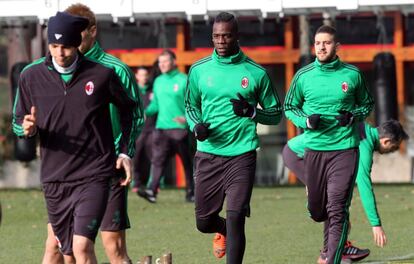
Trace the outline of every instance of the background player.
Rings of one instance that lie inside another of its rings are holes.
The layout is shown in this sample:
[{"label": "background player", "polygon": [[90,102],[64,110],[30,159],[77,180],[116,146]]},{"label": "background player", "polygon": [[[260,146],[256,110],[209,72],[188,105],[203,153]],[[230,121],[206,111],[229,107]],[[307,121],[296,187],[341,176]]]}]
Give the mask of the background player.
[{"label": "background player", "polygon": [[[150,177],[151,162],[152,150],[152,134],[155,129],[156,119],[156,115],[150,116],[145,119],[144,126],[139,136],[136,141],[136,150],[135,155],[133,159],[134,165],[134,181],[133,192],[137,193],[138,191],[142,192],[145,191],[145,187]],[[152,85],[153,81],[150,82],[149,77],[150,79],[149,72],[145,67],[137,67],[135,75],[143,104],[143,107],[146,108],[150,103],[153,98],[153,92]],[[158,63],[157,65],[154,67],[158,67]]]},{"label": "background player", "polygon": [[157,114],[156,129],[153,134],[152,159],[152,179],[150,189],[137,193],[150,202],[155,204],[161,178],[164,173],[167,165],[168,160],[173,154],[177,153],[180,157],[184,167],[186,182],[186,191],[185,200],[189,202],[194,202],[194,189],[193,172],[191,159],[188,126],[185,116],[184,103],[184,96],[187,79],[186,75],[178,71],[176,64],[176,55],[170,50],[165,50],[158,56],[158,64],[161,74],[155,79],[153,89],[153,99],[145,110],[146,116],[152,116]]},{"label": "background player", "polygon": [[[391,153],[397,150],[403,140],[407,140],[408,136],[399,122],[395,120],[390,120],[375,128],[371,127],[368,123],[360,123],[358,127],[361,142],[359,146],[360,156],[358,166],[358,172],[356,180],[361,199],[365,212],[372,227],[374,241],[378,247],[382,247],[386,244],[387,238],[380,219],[372,186],[370,174],[373,163],[374,150],[381,154],[386,154]],[[304,174],[304,164],[303,157],[305,150],[303,134],[290,139],[283,149],[283,158],[286,166],[306,185]],[[369,250],[361,250],[351,245],[348,240],[343,253],[343,258],[347,258],[354,261],[363,259],[369,255]],[[325,221],[324,230],[324,247],[318,260],[319,264],[326,263],[328,221]]]}]

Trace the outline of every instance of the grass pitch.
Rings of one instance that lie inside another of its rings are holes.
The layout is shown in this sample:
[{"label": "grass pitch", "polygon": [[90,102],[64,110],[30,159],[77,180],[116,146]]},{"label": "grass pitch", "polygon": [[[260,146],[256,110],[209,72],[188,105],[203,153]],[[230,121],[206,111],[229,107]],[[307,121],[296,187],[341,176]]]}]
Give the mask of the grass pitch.
[{"label": "grass pitch", "polygon": [[[276,187],[274,188],[254,188],[251,205],[252,215],[246,222],[247,245],[244,263],[289,264],[308,264],[316,262],[322,242],[322,225],[309,220],[306,209],[306,199],[303,187]],[[134,263],[144,255],[152,255],[154,260],[167,252],[173,252],[173,264],[194,264],[225,263],[225,260],[216,260],[211,253],[211,242],[213,235],[199,233],[195,228],[193,204],[184,203],[184,190],[161,190],[157,204],[151,204],[129,192],[129,211],[132,228],[127,232],[128,252]],[[357,246],[371,249],[371,255],[360,263],[376,263],[380,264],[391,263],[414,263],[414,185],[380,185],[375,187],[378,205],[384,228],[388,238],[388,245],[382,249],[378,248],[373,244],[371,228],[365,216],[357,190],[355,190],[351,210],[352,231],[349,238]],[[39,190],[0,190],[0,196],[3,212],[3,219],[0,229],[0,263],[40,263],[42,259],[47,219],[43,196]],[[96,247],[99,263],[108,263],[99,238],[98,237]]]}]

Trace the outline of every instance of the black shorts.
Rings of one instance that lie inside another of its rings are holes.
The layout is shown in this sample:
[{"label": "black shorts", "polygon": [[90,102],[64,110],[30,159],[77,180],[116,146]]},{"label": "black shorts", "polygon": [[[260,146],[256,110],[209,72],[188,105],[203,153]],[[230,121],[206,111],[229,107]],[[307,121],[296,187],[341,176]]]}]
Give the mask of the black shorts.
[{"label": "black shorts", "polygon": [[120,183],[121,177],[111,177],[111,183],[108,201],[105,213],[100,227],[101,231],[120,231],[125,229],[130,228],[130,224],[127,211],[127,198],[128,190],[127,186],[121,186]]},{"label": "black shorts", "polygon": [[78,235],[86,237],[94,242],[106,208],[109,191],[109,177],[100,177],[98,178],[93,178],[93,181],[88,181],[64,183],[47,183],[43,184],[43,189],[48,213],[48,217],[61,251],[65,255],[72,255],[73,235]]},{"label": "black shorts", "polygon": [[250,209],[249,205],[253,187],[256,167],[256,151],[252,151],[238,156],[230,157],[223,157],[201,152],[197,152],[195,156],[195,208],[196,218],[203,219],[208,218],[212,215],[218,214],[222,209],[225,197],[227,199],[226,210],[241,212],[248,216],[250,215]]}]

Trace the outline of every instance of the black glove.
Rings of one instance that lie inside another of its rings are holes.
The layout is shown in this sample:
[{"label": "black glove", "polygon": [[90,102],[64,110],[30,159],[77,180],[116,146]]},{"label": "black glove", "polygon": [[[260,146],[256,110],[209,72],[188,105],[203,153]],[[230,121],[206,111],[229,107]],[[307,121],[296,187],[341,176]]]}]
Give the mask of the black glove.
[{"label": "black glove", "polygon": [[237,95],[239,99],[230,99],[230,101],[233,105],[233,109],[234,113],[238,116],[245,117],[252,117],[254,113],[255,109],[255,107],[249,104],[247,100],[239,93],[237,93]]},{"label": "black glove", "polygon": [[195,125],[194,130],[194,134],[196,139],[200,141],[203,141],[207,139],[209,135],[209,132],[208,127],[212,124],[210,123],[199,123]]},{"label": "black glove", "polygon": [[352,124],[353,120],[353,114],[350,112],[345,110],[341,110],[337,112],[339,113],[339,115],[335,117],[338,121],[339,126],[347,126],[351,124]]},{"label": "black glove", "polygon": [[320,116],[322,115],[318,114],[313,114],[309,116],[308,115],[307,122],[306,121],[307,125],[307,126],[309,129],[313,129],[314,130],[318,128],[319,126],[320,120]]}]

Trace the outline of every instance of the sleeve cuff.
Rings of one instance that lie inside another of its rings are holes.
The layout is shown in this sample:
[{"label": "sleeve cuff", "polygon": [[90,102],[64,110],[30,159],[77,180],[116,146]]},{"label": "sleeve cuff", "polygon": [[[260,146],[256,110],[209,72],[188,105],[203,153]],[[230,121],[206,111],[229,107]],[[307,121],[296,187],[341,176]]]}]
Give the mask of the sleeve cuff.
[{"label": "sleeve cuff", "polygon": [[38,131],[38,130],[36,126],[34,132],[24,137],[27,138],[31,138],[37,135]]},{"label": "sleeve cuff", "polygon": [[125,158],[129,160],[131,160],[131,156],[130,158],[127,154],[121,153],[118,155],[118,158]]},{"label": "sleeve cuff", "polygon": [[256,117],[256,113],[257,113],[256,107],[254,107],[254,111],[251,117],[250,118],[250,119],[254,119]]}]

